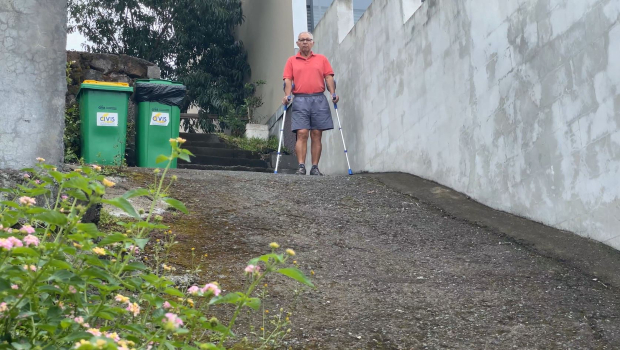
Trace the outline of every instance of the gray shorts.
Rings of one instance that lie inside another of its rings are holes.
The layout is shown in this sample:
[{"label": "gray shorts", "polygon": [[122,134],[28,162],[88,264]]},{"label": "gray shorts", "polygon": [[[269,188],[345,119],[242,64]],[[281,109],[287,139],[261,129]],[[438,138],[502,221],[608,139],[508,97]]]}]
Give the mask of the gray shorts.
[{"label": "gray shorts", "polygon": [[319,93],[315,94],[299,94],[295,96],[291,109],[292,111],[292,119],[291,128],[293,132],[301,129],[316,130],[330,130],[334,128],[329,102],[323,93]]}]

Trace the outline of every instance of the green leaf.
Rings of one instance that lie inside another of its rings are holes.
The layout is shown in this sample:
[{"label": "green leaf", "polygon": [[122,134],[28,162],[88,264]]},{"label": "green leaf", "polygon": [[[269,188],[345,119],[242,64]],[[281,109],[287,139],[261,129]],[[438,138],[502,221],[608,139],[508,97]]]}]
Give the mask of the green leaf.
[{"label": "green leaf", "polygon": [[258,298],[249,298],[245,301],[245,305],[255,310],[257,310],[259,309],[261,304],[261,300]]},{"label": "green leaf", "polygon": [[114,234],[108,235],[102,239],[98,245],[99,247],[106,246],[106,245],[123,241],[130,239],[128,237],[120,233],[116,233]]},{"label": "green leaf", "polygon": [[128,325],[118,325],[123,329],[129,330],[136,333],[140,335],[146,335],[144,327],[138,324],[130,324]]},{"label": "green leaf", "polygon": [[307,285],[314,288],[314,286],[310,281],[301,271],[296,268],[295,268],[289,267],[291,268],[283,268],[276,271],[277,272],[284,275],[289,277],[299,282]]},{"label": "green leaf", "polygon": [[73,324],[70,320],[66,319],[60,322],[60,325],[62,329],[65,329],[69,327]]},{"label": "green leaf", "polygon": [[11,250],[12,254],[12,255],[23,256],[27,256],[38,257],[39,255],[34,249],[27,247],[16,247]]},{"label": "green leaf", "polygon": [[189,156],[194,156],[194,154],[190,151],[186,149],[181,149],[180,152],[184,154],[191,155]]},{"label": "green leaf", "polygon": [[40,286],[36,289],[40,292],[44,292],[49,293],[60,294],[63,292],[60,289],[50,285],[44,285]]},{"label": "green leaf", "polygon": [[60,317],[62,314],[62,310],[57,306],[51,306],[47,311],[47,317],[52,319]]},{"label": "green leaf", "polygon": [[246,297],[244,293],[239,292],[235,292],[237,293],[230,293],[223,296],[212,298],[209,303],[211,305],[227,303],[230,304],[234,304],[243,299]]},{"label": "green leaf", "polygon": [[59,260],[55,259],[51,259],[53,260],[50,260],[49,265],[60,269],[71,270],[71,265],[64,261]]},{"label": "green leaf", "polygon": [[126,199],[129,199],[134,197],[145,196],[149,195],[151,193],[146,189],[141,188],[137,188],[129,191],[124,194],[123,195],[122,197]]},{"label": "green leaf", "polygon": [[123,268],[123,271],[146,270],[149,268],[147,266],[140,262],[133,262],[131,263],[130,263]]},{"label": "green leaf", "polygon": [[69,188],[73,188],[81,190],[90,195],[92,192],[88,186],[89,185],[88,180],[81,176],[77,176],[72,178],[64,183],[64,187]]},{"label": "green leaf", "polygon": [[88,198],[85,193],[81,190],[77,189],[72,189],[74,190],[68,190],[67,193],[70,196],[82,201],[88,201]]},{"label": "green leaf", "polygon": [[108,274],[105,270],[98,268],[94,267],[90,267],[83,271],[83,275],[96,278],[110,282],[114,280],[112,276]]},{"label": "green leaf", "polygon": [[137,246],[141,249],[144,249],[149,240],[148,238],[137,238],[133,240],[135,241]]},{"label": "green leaf", "polygon": [[38,327],[52,335],[56,333],[55,332],[58,327],[57,325],[49,324],[39,324]]},{"label": "green leaf", "polygon": [[2,278],[0,278],[0,292],[11,289],[11,284],[6,279]]},{"label": "green leaf", "polygon": [[137,219],[140,219],[140,215],[136,212],[134,208],[128,200],[122,197],[118,197],[113,199],[107,200],[105,199],[101,201],[104,203],[109,204],[114,206],[124,211],[124,212]]},{"label": "green leaf", "polygon": [[66,224],[67,220],[66,216],[56,211],[51,210],[44,213],[37,214],[32,218],[51,224],[61,226]]},{"label": "green leaf", "polygon": [[72,278],[75,275],[71,272],[67,270],[59,270],[50,276],[49,281],[52,281],[65,282]]},{"label": "green leaf", "polygon": [[50,193],[50,190],[43,187],[39,187],[41,188],[35,188],[27,191],[27,192],[31,197],[35,197],[46,194]]},{"label": "green leaf", "polygon": [[50,209],[46,209],[41,207],[32,207],[25,211],[29,214],[37,214],[45,212],[46,212]]},{"label": "green leaf", "polygon": [[190,214],[189,213],[187,209],[183,203],[175,199],[171,198],[163,198],[162,200],[174,208],[186,214]]},{"label": "green leaf", "polygon": [[96,316],[101,318],[104,319],[112,321],[116,318],[115,317],[109,313],[101,311],[97,313]]},{"label": "green leaf", "polygon": [[156,164],[158,164],[169,160],[169,157],[168,157],[164,155],[159,155],[156,159]]},{"label": "green leaf", "polygon": [[81,231],[90,235],[97,234],[99,231],[97,227],[94,223],[80,223],[76,225],[76,228]]},{"label": "green leaf", "polygon": [[284,255],[273,254],[275,253],[269,253],[256,258],[252,259],[248,262],[248,264],[255,265],[260,261],[262,261],[266,263],[270,260],[268,259],[273,259],[274,261],[279,263],[283,262],[284,257],[282,256]]},{"label": "green leaf", "polygon": [[6,206],[12,207],[17,209],[18,207],[19,209],[19,205],[17,203],[10,201],[4,201],[0,202],[0,204],[2,204]]},{"label": "green leaf", "polygon": [[59,183],[61,183],[63,178],[63,174],[57,171],[50,171],[49,174]]},{"label": "green leaf", "polygon": [[180,297],[184,297],[184,294],[177,289],[175,288],[169,287],[164,290],[164,293],[174,296]]},{"label": "green leaf", "polygon": [[83,332],[75,332],[68,335],[70,336],[65,337],[63,343],[71,343],[84,339],[89,339],[93,336],[91,333]]},{"label": "green leaf", "polygon": [[178,159],[179,158],[187,162],[190,162],[190,158],[189,155],[183,153],[179,153],[178,155]]}]

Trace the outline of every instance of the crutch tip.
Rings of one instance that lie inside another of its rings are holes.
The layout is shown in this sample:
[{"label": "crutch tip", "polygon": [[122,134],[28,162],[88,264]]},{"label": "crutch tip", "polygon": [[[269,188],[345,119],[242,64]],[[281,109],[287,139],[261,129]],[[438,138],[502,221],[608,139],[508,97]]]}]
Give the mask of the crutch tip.
[{"label": "crutch tip", "polygon": [[274,174],[277,174],[279,172],[275,171],[274,170]]},{"label": "crutch tip", "polygon": [[353,173],[351,169],[349,169],[348,172],[349,175],[353,175]]}]

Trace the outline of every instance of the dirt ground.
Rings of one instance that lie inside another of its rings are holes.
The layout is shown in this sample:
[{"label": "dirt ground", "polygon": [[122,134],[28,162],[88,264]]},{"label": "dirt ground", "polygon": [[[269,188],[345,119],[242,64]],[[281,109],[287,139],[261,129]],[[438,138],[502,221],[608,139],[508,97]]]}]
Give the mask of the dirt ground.
[{"label": "dirt ground", "polygon": [[[558,259],[542,255],[530,247],[493,230],[447,214],[438,208],[396,191],[371,176],[329,176],[321,177],[235,172],[176,170],[179,181],[172,189],[172,195],[187,204],[191,215],[165,214],[165,220],[178,235],[179,244],[174,250],[173,263],[188,268],[191,247],[199,255],[208,254],[208,264],[202,273],[204,281],[219,281],[226,293],[243,287],[243,270],[248,260],[269,251],[268,243],[276,241],[284,248],[294,248],[301,269],[311,277],[317,288],[301,290],[298,283],[284,278],[267,280],[269,295],[264,305],[274,313],[280,308],[291,312],[291,331],[282,348],[308,349],[620,349],[620,294],[617,287]],[[250,323],[260,327],[260,315],[242,315],[237,333],[241,338],[248,333]],[[225,321],[231,310],[225,308],[213,312]]]}]

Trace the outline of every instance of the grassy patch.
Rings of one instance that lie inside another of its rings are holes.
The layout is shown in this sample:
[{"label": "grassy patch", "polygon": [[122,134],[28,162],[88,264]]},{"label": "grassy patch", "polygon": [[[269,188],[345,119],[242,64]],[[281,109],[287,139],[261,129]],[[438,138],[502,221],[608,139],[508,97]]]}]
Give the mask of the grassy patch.
[{"label": "grassy patch", "polygon": [[[218,134],[219,137],[225,142],[240,149],[252,151],[260,153],[269,153],[277,150],[279,141],[277,137],[273,136],[267,140],[263,140],[258,138],[251,138],[230,136],[225,134]],[[283,152],[287,154],[290,152],[282,145]]]}]

